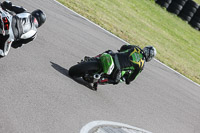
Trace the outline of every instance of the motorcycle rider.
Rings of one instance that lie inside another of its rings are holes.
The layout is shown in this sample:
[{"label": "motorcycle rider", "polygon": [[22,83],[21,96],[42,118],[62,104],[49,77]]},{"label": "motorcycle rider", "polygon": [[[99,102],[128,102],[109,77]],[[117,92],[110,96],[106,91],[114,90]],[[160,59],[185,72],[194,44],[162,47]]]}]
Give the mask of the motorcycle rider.
[{"label": "motorcycle rider", "polygon": [[[37,28],[39,28],[46,20],[46,15],[39,9],[32,11],[34,12],[29,13],[25,8],[18,6],[13,5],[12,2],[8,1],[5,1],[1,3],[1,7],[6,11],[13,13],[13,18],[11,23],[14,36],[14,41],[13,41],[11,46],[14,48],[16,48],[20,47],[24,44],[26,44],[31,41],[35,39],[37,35]],[[0,32],[0,51],[1,49],[3,53],[4,51],[4,44],[6,40],[7,36],[3,36]],[[7,54],[4,54],[0,56],[4,56]]]},{"label": "motorcycle rider", "polygon": [[[115,65],[114,69],[110,75],[108,79],[105,79],[101,81],[99,82],[102,83],[118,84],[120,81],[124,81],[126,84],[130,84],[131,81],[135,80],[139,73],[143,70],[146,61],[147,62],[148,62],[154,58],[156,54],[156,49],[152,46],[147,46],[142,49],[140,47],[133,45],[124,45],[120,48],[119,52],[115,53],[113,51],[109,50],[104,53],[106,53],[110,54],[113,58]],[[121,75],[122,71],[125,71],[125,73],[122,78]]]}]

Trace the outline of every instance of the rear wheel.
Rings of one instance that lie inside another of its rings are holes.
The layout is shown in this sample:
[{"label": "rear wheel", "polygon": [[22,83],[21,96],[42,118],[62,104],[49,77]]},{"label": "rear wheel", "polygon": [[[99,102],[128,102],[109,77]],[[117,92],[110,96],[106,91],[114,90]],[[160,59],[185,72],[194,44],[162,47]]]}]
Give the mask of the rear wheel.
[{"label": "rear wheel", "polygon": [[92,74],[100,70],[100,63],[97,61],[92,61],[88,62],[82,62],[76,65],[72,66],[69,70],[69,75],[72,77],[76,77],[74,78],[78,77],[82,77],[86,74]]}]

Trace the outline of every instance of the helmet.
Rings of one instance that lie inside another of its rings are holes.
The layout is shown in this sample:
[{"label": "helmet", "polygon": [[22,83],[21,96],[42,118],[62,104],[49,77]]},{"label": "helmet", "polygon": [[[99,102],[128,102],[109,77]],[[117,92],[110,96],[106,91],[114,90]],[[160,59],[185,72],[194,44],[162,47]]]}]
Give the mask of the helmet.
[{"label": "helmet", "polygon": [[156,49],[152,46],[147,46],[143,48],[145,58],[146,62],[148,62],[153,58],[155,57],[157,52],[156,53]]},{"label": "helmet", "polygon": [[44,12],[39,9],[38,9],[36,10],[35,10],[31,13],[33,17],[35,17],[37,19],[38,23],[38,27],[40,27],[46,20],[46,15],[43,13]]}]

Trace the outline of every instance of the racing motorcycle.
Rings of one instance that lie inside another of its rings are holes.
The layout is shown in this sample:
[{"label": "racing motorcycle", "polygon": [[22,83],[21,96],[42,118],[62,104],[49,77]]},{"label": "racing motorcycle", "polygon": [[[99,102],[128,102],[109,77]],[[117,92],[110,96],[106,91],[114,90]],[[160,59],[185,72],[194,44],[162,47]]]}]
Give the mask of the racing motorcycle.
[{"label": "racing motorcycle", "polygon": [[[0,6],[0,57],[3,57],[7,55],[11,47],[12,42],[14,41],[14,34],[12,28],[12,24],[13,14],[10,12],[3,10]],[[4,42],[6,43],[3,43]]]},{"label": "racing motorcycle", "polygon": [[[90,83],[94,84],[92,86],[94,90],[98,90],[97,89],[98,84],[102,85],[109,84],[109,77],[110,79],[112,75],[111,74],[116,66],[117,69],[119,69],[119,63],[115,63],[117,62],[117,58],[114,57],[107,53],[104,53],[100,55],[95,57],[86,57],[77,64],[73,66],[69,69],[69,75],[74,78],[77,78],[82,77],[82,79],[89,83]],[[121,82],[125,81],[125,75],[128,73],[125,71],[121,71],[120,75],[120,80]]]}]

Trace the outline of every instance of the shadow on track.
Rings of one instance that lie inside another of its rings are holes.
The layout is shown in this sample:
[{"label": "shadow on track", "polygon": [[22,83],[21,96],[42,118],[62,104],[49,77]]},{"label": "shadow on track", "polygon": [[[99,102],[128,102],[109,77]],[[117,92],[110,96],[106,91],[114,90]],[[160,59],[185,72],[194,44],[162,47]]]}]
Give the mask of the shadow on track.
[{"label": "shadow on track", "polygon": [[50,62],[52,67],[59,72],[64,75],[67,76],[67,77],[72,79],[78,83],[92,90],[93,90],[92,86],[87,82],[85,81],[81,78],[73,78],[69,76],[68,71],[68,70],[53,62]]}]

